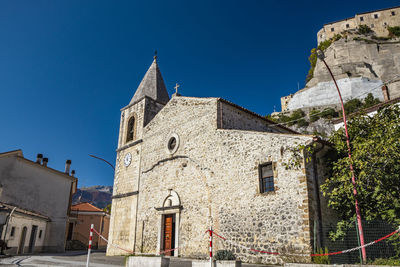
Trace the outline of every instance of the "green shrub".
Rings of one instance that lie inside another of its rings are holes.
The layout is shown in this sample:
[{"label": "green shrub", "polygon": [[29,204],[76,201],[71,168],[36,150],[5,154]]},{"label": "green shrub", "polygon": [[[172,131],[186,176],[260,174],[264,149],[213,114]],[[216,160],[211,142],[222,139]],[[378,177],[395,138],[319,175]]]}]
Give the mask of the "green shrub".
[{"label": "green shrub", "polygon": [[[317,264],[330,264],[329,256],[325,255],[327,256],[316,256],[312,257],[312,261]],[[328,250],[325,246],[325,252],[322,247],[318,249],[316,254],[327,254],[328,252]]]},{"label": "green shrub", "polygon": [[232,251],[228,250],[218,250],[216,254],[215,255],[215,260],[235,260],[236,258]]},{"label": "green shrub", "polygon": [[390,258],[379,258],[367,263],[369,265],[387,265],[396,266],[400,266],[400,259]]},{"label": "green shrub", "polygon": [[375,105],[380,103],[381,101],[373,96],[370,92],[364,100],[363,108],[367,108]]},{"label": "green shrub", "polygon": [[373,32],[371,28],[369,26],[365,25],[360,25],[358,29],[358,33],[361,34],[366,35]]},{"label": "green shrub", "polygon": [[332,40],[331,39],[327,39],[329,40],[326,40],[322,42],[318,45],[317,49],[319,49],[323,51],[324,51],[332,44]]},{"label": "green shrub", "polygon": [[391,39],[391,37],[385,37],[371,36],[372,39],[374,39],[382,41],[386,41]]},{"label": "green shrub", "polygon": [[326,108],[321,112],[320,117],[328,119],[331,119],[339,116],[339,113],[332,108]]},{"label": "green shrub", "polygon": [[275,122],[279,122],[279,119],[276,117],[272,116],[272,114],[268,114],[270,115],[266,115],[265,118],[271,121]]},{"label": "green shrub", "polygon": [[394,27],[388,27],[389,35],[391,37],[395,37],[393,36],[400,37],[400,26],[396,26]]},{"label": "green shrub", "polygon": [[346,114],[350,114],[357,111],[358,110],[362,107],[363,103],[359,99],[355,98],[348,101],[344,104],[344,107]]},{"label": "green shrub", "polygon": [[300,119],[297,121],[297,125],[300,127],[305,127],[309,125],[309,122],[304,119]]},{"label": "green shrub", "polygon": [[[319,49],[323,51],[324,51],[331,45],[334,40],[329,39],[322,42],[318,45],[317,49],[315,48],[311,49],[311,53],[308,59],[309,59],[310,64],[310,68],[307,75],[306,80],[306,82],[310,81],[313,77],[313,75],[317,60],[316,50]],[[336,38],[338,41],[341,37],[341,35],[336,35],[335,34],[334,39]]]},{"label": "green shrub", "polygon": [[280,123],[285,123],[289,121],[290,121],[290,117],[282,114],[279,114],[277,118],[277,121]]},{"label": "green shrub", "polygon": [[292,126],[295,124],[297,124],[301,127],[302,126],[307,126],[303,124],[307,124],[308,126],[308,122],[307,122],[303,119],[302,119],[305,115],[305,113],[300,109],[293,111],[289,118],[289,121],[292,121],[287,125]]},{"label": "green shrub", "polygon": [[313,77],[313,75],[317,60],[316,50],[314,47],[312,50],[311,48],[311,53],[308,59],[309,59],[310,64],[310,68],[307,75],[306,80],[306,82],[310,81]]},{"label": "green shrub", "polygon": [[320,119],[320,111],[315,109],[314,109],[309,113],[310,121],[310,122],[314,122]]},{"label": "green shrub", "polygon": [[335,34],[332,39],[333,41],[337,41],[341,39],[342,37],[343,36],[339,34]]}]

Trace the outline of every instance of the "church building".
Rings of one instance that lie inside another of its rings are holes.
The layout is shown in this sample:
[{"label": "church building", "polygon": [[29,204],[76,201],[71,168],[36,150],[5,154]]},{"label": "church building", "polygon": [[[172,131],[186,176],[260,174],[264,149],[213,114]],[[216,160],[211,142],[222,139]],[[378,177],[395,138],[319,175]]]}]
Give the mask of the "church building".
[{"label": "church building", "polygon": [[[129,104],[121,110],[120,124],[109,236],[109,242],[136,253],[159,254],[164,251],[167,256],[195,258],[208,258],[208,230],[211,224],[215,232],[228,239],[230,243],[214,238],[214,253],[218,250],[231,250],[241,261],[276,264],[286,260],[281,256],[255,253],[246,248],[305,254],[310,254],[315,246],[323,247],[323,240],[314,240],[314,230],[321,231],[322,222],[327,218],[325,201],[318,191],[324,175],[321,161],[316,159],[327,150],[327,144],[310,135],[303,135],[269,120],[222,98],[181,96],[176,92],[170,99],[155,57]],[[108,244],[107,255],[120,255],[129,253]],[[314,146],[314,154],[308,155],[299,149],[299,145]]]}]

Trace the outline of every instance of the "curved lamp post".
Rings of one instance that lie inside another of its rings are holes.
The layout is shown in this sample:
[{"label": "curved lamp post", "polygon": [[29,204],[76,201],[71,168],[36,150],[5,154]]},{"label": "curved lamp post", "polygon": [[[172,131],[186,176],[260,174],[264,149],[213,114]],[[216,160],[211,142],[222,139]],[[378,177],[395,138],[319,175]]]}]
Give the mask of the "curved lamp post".
[{"label": "curved lamp post", "polygon": [[103,161],[107,163],[112,169],[113,167],[114,172],[115,170],[115,168],[111,163],[104,159],[100,157],[98,157],[94,155],[89,154],[89,156]]},{"label": "curved lamp post", "polygon": [[[353,194],[355,199],[355,205],[357,221],[358,226],[358,230],[360,238],[360,243],[362,247],[365,244],[361,218],[361,214],[358,203],[357,197],[356,180],[351,158],[351,151],[350,142],[347,125],[346,116],[344,108],[343,100],[338,86],[336,81],[331,70],[327,64],[324,59],[325,57],[323,51],[318,49],[316,52],[317,57],[324,63],[330,74],[333,80],[339,95],[342,111],[345,130],[347,147],[348,149],[349,167],[352,177],[353,190]],[[362,249],[362,254],[363,262],[365,263],[367,259],[366,254],[366,250],[364,246]]]}]

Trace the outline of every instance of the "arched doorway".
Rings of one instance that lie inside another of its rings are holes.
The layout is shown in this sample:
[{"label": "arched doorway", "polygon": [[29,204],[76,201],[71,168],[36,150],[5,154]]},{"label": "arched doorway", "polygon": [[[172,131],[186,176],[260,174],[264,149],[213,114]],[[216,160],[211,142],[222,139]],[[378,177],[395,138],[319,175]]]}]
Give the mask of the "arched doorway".
[{"label": "arched doorway", "polygon": [[155,209],[159,212],[161,225],[160,225],[158,239],[158,251],[165,251],[163,254],[167,256],[178,256],[179,238],[180,213],[182,208],[179,196],[175,191],[169,189],[169,193],[164,200],[161,207]]},{"label": "arched doorway", "polygon": [[20,238],[19,246],[18,249],[17,254],[22,254],[24,251],[25,242],[27,230],[27,227],[23,227]]}]

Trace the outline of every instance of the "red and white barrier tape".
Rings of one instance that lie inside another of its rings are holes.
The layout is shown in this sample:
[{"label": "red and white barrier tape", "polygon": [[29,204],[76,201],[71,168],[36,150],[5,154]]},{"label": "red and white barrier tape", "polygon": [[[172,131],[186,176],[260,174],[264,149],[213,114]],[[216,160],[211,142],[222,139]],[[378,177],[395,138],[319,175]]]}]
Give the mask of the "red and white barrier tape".
[{"label": "red and white barrier tape", "polygon": [[268,251],[258,250],[238,244],[226,238],[219,235],[214,231],[211,230],[213,234],[220,238],[224,241],[231,244],[231,245],[245,249],[255,252],[266,254],[277,255],[281,255],[286,256],[284,255],[293,256],[325,256],[343,254],[358,250],[372,245],[382,241],[386,239],[395,234],[400,232],[400,226],[398,229],[387,235],[369,243],[353,248],[341,251],[328,253],[318,254],[294,254],[288,253],[272,252]]},{"label": "red and white barrier tape", "polygon": [[[153,255],[155,254],[147,253],[137,253],[131,250],[125,249],[121,247],[118,245],[111,243],[103,236],[97,231],[94,229],[92,230],[102,239],[108,244],[109,244],[114,247],[129,253],[137,255]],[[165,254],[167,252],[174,251],[179,249],[179,247],[176,248],[160,251],[160,254]],[[182,246],[180,247],[181,249],[182,247]]]},{"label": "red and white barrier tape", "polygon": [[90,260],[90,256],[92,243],[93,233],[94,229],[94,225],[92,224],[91,223],[90,232],[89,240],[88,249],[88,253],[87,258],[86,267],[89,267]]}]

